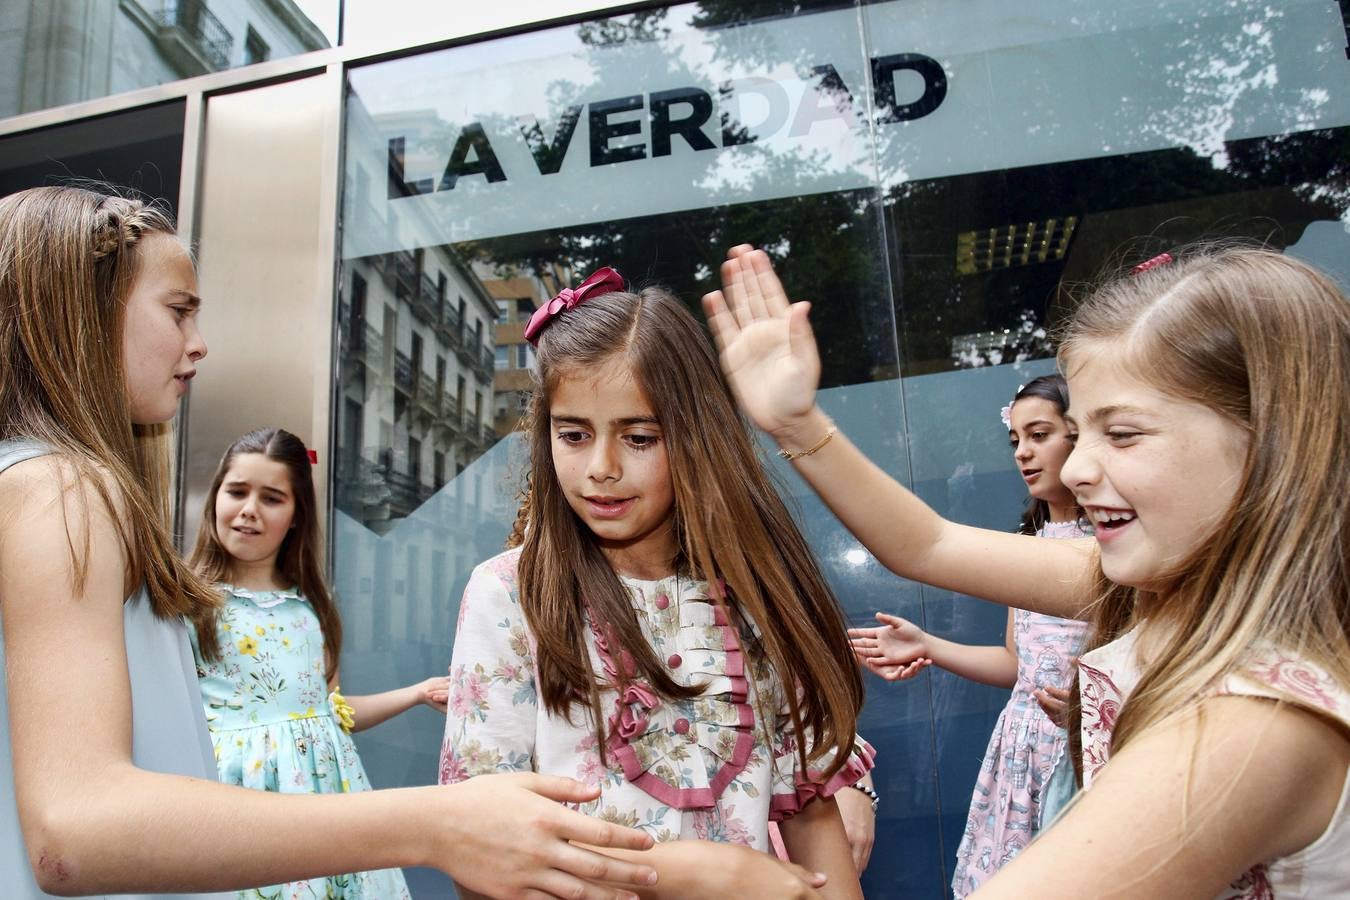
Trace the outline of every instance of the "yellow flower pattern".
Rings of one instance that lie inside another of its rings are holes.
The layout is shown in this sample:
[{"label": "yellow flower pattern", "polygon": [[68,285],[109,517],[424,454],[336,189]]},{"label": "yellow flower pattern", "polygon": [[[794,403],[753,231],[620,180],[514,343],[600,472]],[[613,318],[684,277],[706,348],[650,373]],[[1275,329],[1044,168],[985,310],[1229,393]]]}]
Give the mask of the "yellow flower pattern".
[{"label": "yellow flower pattern", "polygon": [[[370,790],[370,784],[338,710],[330,701],[325,671],[323,635],[312,607],[297,591],[254,592],[228,587],[218,635],[221,660],[209,664],[196,652],[203,703],[211,717],[208,726],[222,782],[263,790],[289,793],[346,793]],[[237,898],[305,897],[410,900],[401,872],[395,869],[347,874],[251,890],[237,894]],[[188,635],[196,650],[195,632]]]}]

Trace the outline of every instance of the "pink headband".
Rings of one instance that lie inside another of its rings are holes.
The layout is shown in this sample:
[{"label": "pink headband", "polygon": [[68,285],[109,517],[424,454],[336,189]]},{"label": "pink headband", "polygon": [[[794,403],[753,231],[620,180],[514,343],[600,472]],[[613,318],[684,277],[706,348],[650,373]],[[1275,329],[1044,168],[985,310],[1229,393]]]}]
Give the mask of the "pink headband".
[{"label": "pink headband", "polygon": [[623,279],[619,272],[611,267],[602,267],[591,274],[575,289],[565,288],[532,315],[524,330],[524,338],[535,346],[538,342],[538,335],[562,312],[572,309],[589,298],[621,290],[623,286]]}]

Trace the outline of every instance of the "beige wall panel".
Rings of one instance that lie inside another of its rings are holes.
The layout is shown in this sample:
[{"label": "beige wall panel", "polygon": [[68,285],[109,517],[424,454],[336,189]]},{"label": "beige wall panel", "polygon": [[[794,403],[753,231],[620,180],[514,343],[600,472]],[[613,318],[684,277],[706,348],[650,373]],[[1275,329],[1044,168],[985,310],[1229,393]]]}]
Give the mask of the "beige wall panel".
[{"label": "beige wall panel", "polygon": [[206,490],[221,455],[232,438],[255,428],[275,425],[294,432],[320,455],[315,473],[320,511],[327,509],[327,488],[333,277],[340,73],[332,69],[324,75],[207,98],[196,214],[200,288],[205,301],[200,320],[210,350],[193,385],[186,437],[183,518],[186,548],[194,541]]}]

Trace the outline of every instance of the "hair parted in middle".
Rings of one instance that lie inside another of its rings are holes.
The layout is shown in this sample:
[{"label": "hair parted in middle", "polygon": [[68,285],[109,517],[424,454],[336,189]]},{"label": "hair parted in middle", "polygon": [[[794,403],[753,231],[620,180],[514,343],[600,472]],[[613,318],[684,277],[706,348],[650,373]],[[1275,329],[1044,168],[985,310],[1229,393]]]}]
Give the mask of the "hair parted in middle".
[{"label": "hair parted in middle", "polygon": [[[1343,500],[1350,490],[1350,302],[1330,278],[1305,263],[1270,249],[1212,244],[1172,252],[1166,261],[1139,268],[1098,288],[1071,316],[1059,347],[1060,367],[1071,377],[1086,357],[1106,358],[1164,395],[1208,407],[1249,435],[1247,455],[1233,503],[1190,557],[1177,560],[1161,594],[1112,583],[1098,568],[1098,598],[1089,649],[1107,643],[1142,621],[1161,638],[1138,684],[1121,711],[1113,737],[1113,753],[1148,726],[1196,706],[1224,676],[1238,671],[1270,647],[1321,666],[1343,686],[1350,686],[1350,515]],[[1077,733],[1077,697],[1071,707],[1071,735]],[[1305,702],[1294,692],[1286,700]]]},{"label": "hair parted in middle", "polygon": [[[322,540],[311,461],[306,445],[295,435],[279,428],[265,428],[253,431],[235,440],[224,453],[206,496],[202,518],[189,562],[194,570],[213,583],[227,582],[231,576],[232,558],[222,544],[216,531],[216,499],[234,458],[244,454],[258,454],[285,466],[289,474],[294,505],[292,527],[281,543],[276,560],[276,568],[286,580],[297,586],[316,613],[324,639],[325,653],[325,677],[331,681],[338,669],[342,638],[341,619],[325,578],[321,552]],[[218,609],[213,608],[195,616],[194,623],[202,656],[209,661],[218,661],[220,656],[217,632]]]},{"label": "hair parted in middle", "polygon": [[671,570],[708,582],[714,603],[728,604],[732,622],[749,618],[762,633],[758,648],[741,649],[763,654],[782,683],[802,765],[835,750],[830,775],[848,760],[864,690],[847,638],[844,616],[817,563],[768,475],[725,381],[710,341],[693,315],[665,289],[650,287],[636,293],[619,291],[592,298],[555,319],[538,339],[536,384],[527,415],[530,450],[529,490],[514,534],[524,539],[519,566],[520,604],[537,642],[536,658],[541,698],[548,712],[571,717],[574,702],[588,703],[603,755],[604,740],[598,677],[588,663],[586,608],[632,656],[635,672],[665,698],[688,698],[702,691],[675,683],[644,637],[628,594],[591,533],[569,505],[553,469],[549,399],[562,379],[586,374],[614,361],[626,363],[660,424],[674,493],[673,525],[678,553]]},{"label": "hair parted in middle", "polygon": [[[1067,383],[1064,377],[1057,373],[1051,373],[1033,379],[1021,387],[1014,396],[1013,405],[1018,401],[1027,398],[1037,398],[1047,400],[1055,405],[1060,416],[1065,416],[1069,407],[1069,396]],[[1050,519],[1049,502],[1029,496],[1018,530],[1020,534],[1035,535]]]}]

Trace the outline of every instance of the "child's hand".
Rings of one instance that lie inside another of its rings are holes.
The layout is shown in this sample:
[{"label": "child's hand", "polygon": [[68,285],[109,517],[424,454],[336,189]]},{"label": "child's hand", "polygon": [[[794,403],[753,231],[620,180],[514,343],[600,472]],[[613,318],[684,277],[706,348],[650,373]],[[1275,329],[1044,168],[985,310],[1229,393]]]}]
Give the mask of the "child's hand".
[{"label": "child's hand", "polygon": [[410,686],[415,695],[416,701],[414,705],[423,704],[443,713],[447,710],[449,683],[448,676],[434,676]]},{"label": "child's hand", "polygon": [[932,663],[927,646],[928,634],[906,619],[879,612],[875,615],[881,626],[871,628],[852,628],[848,631],[855,656],[859,662],[875,674],[887,680],[907,680]]},{"label": "child's hand", "polygon": [[702,302],[718,347],[725,376],[741,407],[760,428],[777,435],[792,428],[813,409],[822,366],[808,319],[809,302],[790,303],[766,253],[741,244],[729,251],[729,258],[721,267],[723,290],[705,294]]},{"label": "child's hand", "polygon": [[858,875],[862,875],[867,867],[874,844],[876,827],[876,816],[869,796],[850,787],[846,787],[834,795],[836,803],[848,841],[853,862]]},{"label": "child's hand", "polygon": [[1067,727],[1067,713],[1069,690],[1049,686],[1036,690],[1033,694],[1041,709],[1054,724],[1061,728]]},{"label": "child's hand", "polygon": [[483,775],[442,789],[454,803],[451,814],[437,817],[446,827],[438,856],[454,880],[470,890],[491,897],[568,897],[601,900],[630,895],[632,888],[651,884],[656,874],[648,865],[613,858],[590,848],[644,851],[652,847],[652,839],[643,832],[592,818],[564,807],[564,803],[580,803],[595,799],[600,791],[570,779],[527,773]]},{"label": "child's hand", "polygon": [[738,845],[697,840],[677,840],[662,843],[650,852],[662,874],[656,890],[663,897],[735,897],[739,900],[822,900],[816,889],[824,885],[825,877],[794,864],[782,862],[772,855]]}]

